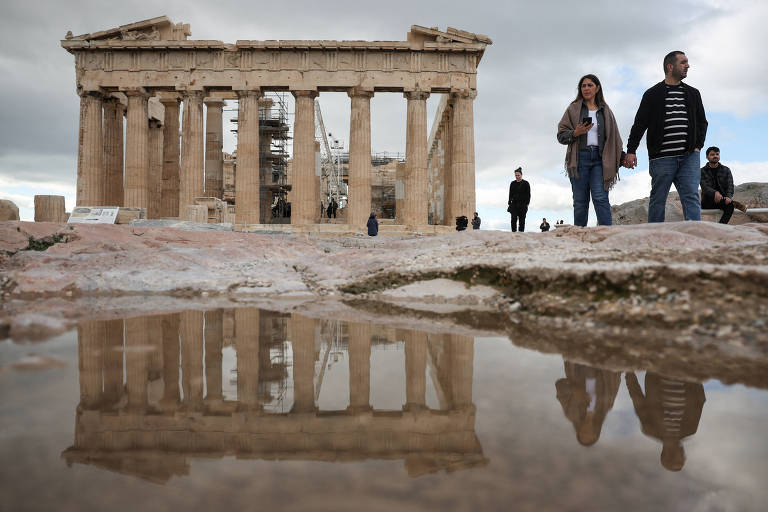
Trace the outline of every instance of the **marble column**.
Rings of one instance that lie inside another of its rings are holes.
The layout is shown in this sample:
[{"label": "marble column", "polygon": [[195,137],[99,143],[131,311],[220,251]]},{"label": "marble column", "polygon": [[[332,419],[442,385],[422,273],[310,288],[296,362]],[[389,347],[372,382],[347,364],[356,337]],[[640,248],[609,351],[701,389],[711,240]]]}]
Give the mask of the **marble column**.
[{"label": "marble column", "polygon": [[318,222],[320,201],[317,186],[314,135],[314,99],[317,95],[317,91],[293,91],[295,103],[294,137],[293,146],[291,224],[309,224]]},{"label": "marble column", "polygon": [[205,158],[205,197],[215,197],[221,199],[222,195],[223,179],[223,126],[222,111],[224,104],[223,99],[213,98],[208,98],[203,101],[206,107],[206,135]]},{"label": "marble column", "polygon": [[160,121],[153,119],[149,119],[149,174],[148,178],[149,198],[147,213],[147,217],[152,219],[162,217],[162,185],[163,155],[164,151],[163,144],[163,127]]},{"label": "marble column", "polygon": [[447,345],[450,352],[450,374],[451,400],[453,409],[462,409],[470,406],[472,402],[473,368],[474,338],[465,336],[450,334],[447,338]]},{"label": "marble column", "polygon": [[94,91],[83,91],[80,95],[80,109],[78,155],[77,177],[76,204],[86,206],[103,206],[104,196],[105,178],[103,166],[102,98],[101,93]]},{"label": "marble column", "polygon": [[453,217],[448,219],[451,222],[455,221],[455,217],[463,215],[471,219],[475,210],[475,190],[474,135],[473,101],[478,92],[474,90],[467,90],[452,94],[453,104],[453,112],[451,124],[451,165],[450,170],[451,196],[451,209]]},{"label": "marble column", "polygon": [[184,398],[183,402],[188,410],[199,410],[202,405],[204,384],[203,379],[203,313],[199,311],[183,311],[180,316],[180,335],[181,351],[182,387]]},{"label": "marble column", "polygon": [[103,356],[103,348],[105,336],[105,326],[103,321],[85,321],[78,324],[78,348],[80,395],[80,405],[86,409],[96,409],[100,405],[102,396],[102,374],[104,365]]},{"label": "marble column", "polygon": [[371,324],[351,322],[348,325],[349,340],[348,344],[349,364],[349,387],[350,409],[356,412],[370,410],[370,368],[371,346]]},{"label": "marble column", "polygon": [[173,411],[177,408],[180,401],[179,376],[179,370],[180,348],[179,342],[180,326],[180,313],[172,313],[164,316],[162,322],[163,378],[164,390],[161,402],[164,409]]},{"label": "marble column", "polygon": [[239,91],[237,158],[235,182],[235,223],[240,224],[256,224],[260,222],[260,210],[259,137],[259,99],[261,95],[260,91],[247,90],[249,91]]},{"label": "marble column", "polygon": [[180,163],[179,108],[179,98],[160,98],[165,109],[163,139],[163,161],[161,195],[161,217],[179,217],[179,185]]},{"label": "marble column", "polygon": [[178,217],[185,217],[186,207],[194,204],[194,199],[203,196],[203,102],[204,92],[196,90],[186,90],[182,92],[183,106],[182,133]]},{"label": "marble column", "polygon": [[[443,204],[442,225],[455,226],[455,217],[459,215],[459,211],[454,202],[454,190],[451,170],[452,166],[452,134],[453,112],[453,105],[450,101],[446,106],[442,122],[440,127],[441,137],[441,141],[443,148],[443,159],[440,171],[443,183]],[[471,219],[470,215],[467,219]]]},{"label": "marble column", "polygon": [[407,331],[404,337],[405,347],[406,393],[406,410],[413,410],[424,409],[426,406],[425,398],[426,388],[426,363],[427,337],[426,333],[419,331]]},{"label": "marble column", "polygon": [[312,412],[315,408],[314,370],[315,360],[315,320],[298,314],[292,314],[290,321],[290,332],[292,345],[293,357],[294,401],[293,412]]},{"label": "marble column", "polygon": [[256,308],[236,308],[235,313],[235,328],[237,360],[237,397],[239,408],[244,411],[258,409],[259,405],[258,387],[259,379],[259,327],[260,311]]},{"label": "marble column", "polygon": [[403,94],[407,99],[406,159],[406,174],[404,208],[404,224],[414,226],[428,225],[427,149],[427,133],[426,100],[429,96],[429,92],[419,91],[410,91]]},{"label": "marble column", "polygon": [[[149,342],[148,321],[147,316],[125,319],[125,350],[126,372],[126,387],[128,399],[128,408],[137,411],[145,411],[148,404],[148,367],[149,360],[147,349]],[[146,126],[146,117],[144,121]]]},{"label": "marble column", "polygon": [[371,140],[370,101],[374,92],[355,89],[347,91],[351,101],[349,161],[349,193],[347,223],[359,227],[365,226],[371,212]]},{"label": "marble column", "polygon": [[124,328],[122,319],[105,321],[104,356],[103,387],[103,395],[106,404],[115,405],[119,402],[123,392],[123,332]]},{"label": "marble column", "polygon": [[105,174],[104,206],[123,206],[124,190],[123,184],[124,176],[124,154],[123,147],[124,125],[123,120],[125,108],[117,98],[109,97],[103,101],[103,133],[104,143],[103,162]]},{"label": "marble column", "polygon": [[222,363],[223,335],[223,311],[219,309],[205,312],[205,337],[205,359],[206,401],[219,401],[223,399],[222,388]]},{"label": "marble column", "polygon": [[148,114],[148,100],[149,96],[143,88],[135,88],[124,91],[128,99],[125,164],[124,206],[129,207],[147,208],[149,200],[149,137]]}]

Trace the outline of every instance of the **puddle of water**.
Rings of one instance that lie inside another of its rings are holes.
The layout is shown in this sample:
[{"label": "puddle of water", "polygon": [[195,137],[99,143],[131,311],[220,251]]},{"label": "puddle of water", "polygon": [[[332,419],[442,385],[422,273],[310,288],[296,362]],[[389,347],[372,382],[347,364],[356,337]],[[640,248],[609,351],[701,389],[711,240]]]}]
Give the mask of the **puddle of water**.
[{"label": "puddle of water", "polygon": [[768,444],[764,437],[768,414],[768,392],[739,385],[688,382],[649,372],[620,372],[596,368],[518,347],[504,338],[481,338],[398,329],[386,325],[319,319],[252,308],[191,312],[119,320],[82,322],[76,331],[32,346],[0,341],[0,476],[3,510],[177,509],[207,510],[214,506],[303,510],[413,510],[436,507],[454,510],[759,510],[767,500]]}]

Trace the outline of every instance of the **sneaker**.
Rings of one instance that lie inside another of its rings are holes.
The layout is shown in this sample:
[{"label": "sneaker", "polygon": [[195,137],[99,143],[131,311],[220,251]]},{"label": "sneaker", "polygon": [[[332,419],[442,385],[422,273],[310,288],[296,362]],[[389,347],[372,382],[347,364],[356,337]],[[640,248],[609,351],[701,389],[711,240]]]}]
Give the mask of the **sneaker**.
[{"label": "sneaker", "polygon": [[732,203],[734,206],[734,208],[746,213],[747,209],[747,207],[745,204],[738,201],[733,200]]}]

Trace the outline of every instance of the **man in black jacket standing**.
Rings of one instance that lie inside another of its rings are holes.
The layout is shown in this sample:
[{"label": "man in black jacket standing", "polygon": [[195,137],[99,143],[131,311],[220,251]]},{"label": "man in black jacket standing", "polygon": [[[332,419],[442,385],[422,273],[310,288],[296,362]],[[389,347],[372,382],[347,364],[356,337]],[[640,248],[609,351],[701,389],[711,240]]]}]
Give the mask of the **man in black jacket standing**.
[{"label": "man in black jacket standing", "polygon": [[734,186],[732,174],[729,168],[720,163],[720,149],[713,146],[706,149],[707,164],[701,168],[701,175],[702,207],[706,209],[722,209],[723,214],[718,222],[728,224],[735,207],[745,212],[746,208],[742,203],[733,200]]},{"label": "man in black jacket standing", "polygon": [[701,206],[698,194],[698,187],[700,179],[699,156],[704,143],[708,124],[699,91],[681,81],[687,76],[689,65],[686,55],[680,51],[673,51],[666,55],[663,62],[666,79],[645,91],[640,104],[628,140],[625,166],[631,168],[637,164],[636,151],[645,130],[652,181],[649,205],[648,222],[664,222],[666,201],[671,185],[674,184],[679,194],[685,220],[701,220]]},{"label": "man in black jacket standing", "polygon": [[514,172],[515,180],[511,182],[509,189],[508,209],[507,210],[511,215],[511,231],[515,233],[518,229],[517,227],[519,219],[519,232],[525,232],[525,219],[530,201],[531,196],[529,183],[522,179],[522,170],[519,166]]}]

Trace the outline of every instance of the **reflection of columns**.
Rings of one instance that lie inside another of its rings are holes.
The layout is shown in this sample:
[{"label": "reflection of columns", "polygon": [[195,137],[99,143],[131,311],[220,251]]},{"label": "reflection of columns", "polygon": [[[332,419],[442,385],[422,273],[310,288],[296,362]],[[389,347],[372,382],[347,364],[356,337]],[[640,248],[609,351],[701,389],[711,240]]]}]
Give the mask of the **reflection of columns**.
[{"label": "reflection of columns", "polygon": [[349,205],[347,223],[356,226],[365,226],[371,210],[371,141],[370,102],[373,92],[354,89],[348,92],[351,102],[349,161]]},{"label": "reflection of columns", "polygon": [[111,97],[106,99],[103,104],[103,134],[104,142],[103,163],[105,171],[105,181],[104,206],[122,206],[124,197],[123,180],[123,125],[124,107],[117,98]]},{"label": "reflection of columns", "polygon": [[223,100],[216,98],[209,98],[203,101],[207,107],[206,120],[205,172],[205,193],[206,197],[211,197],[222,198],[223,173],[223,134],[222,109],[224,104]]},{"label": "reflection of columns", "polygon": [[172,410],[179,402],[179,332],[180,314],[178,313],[164,315],[162,322],[163,366],[163,374],[164,390],[162,402],[166,405],[170,405]]},{"label": "reflection of columns", "polygon": [[294,399],[293,412],[314,412],[314,374],[315,352],[315,320],[301,315],[291,314],[291,337],[293,356]]},{"label": "reflection of columns", "polygon": [[294,140],[293,145],[291,224],[298,224],[316,223],[318,217],[319,199],[316,184],[314,126],[314,99],[317,95],[317,91],[293,91],[295,98]]},{"label": "reflection of columns", "polygon": [[203,190],[203,91],[187,90],[182,92],[183,100],[183,113],[180,176],[179,207],[178,216],[185,217],[186,206],[194,204],[194,198],[202,196]]},{"label": "reflection of columns", "polygon": [[78,156],[76,204],[87,206],[100,206],[103,202],[104,184],[103,151],[102,112],[102,96],[99,92],[85,91],[80,94],[80,110]]},{"label": "reflection of columns", "polygon": [[161,193],[161,217],[174,217],[179,216],[179,192],[180,152],[179,125],[179,98],[161,98],[161,102],[165,108],[163,142],[163,163]]},{"label": "reflection of columns", "polygon": [[142,87],[124,91],[128,98],[126,141],[124,206],[129,207],[147,208],[149,199],[148,177],[149,173],[148,116],[148,95]]},{"label": "reflection of columns", "polygon": [[238,91],[239,104],[238,111],[238,125],[237,164],[235,180],[235,223],[260,223],[260,216],[259,195],[260,191],[259,158],[259,99],[261,95],[260,91],[247,90],[249,91]]},{"label": "reflection of columns", "polygon": [[101,401],[102,392],[103,347],[105,336],[105,326],[103,321],[87,321],[78,324],[78,345],[79,367],[80,399],[80,405],[86,409],[95,409]]},{"label": "reflection of columns", "polygon": [[149,166],[148,185],[149,191],[147,213],[147,218],[160,218],[162,215],[161,206],[163,159],[163,129],[162,125],[158,120],[149,119]]},{"label": "reflection of columns", "polygon": [[148,337],[148,321],[146,317],[125,319],[125,349],[126,371],[126,384],[128,399],[128,408],[136,410],[145,410],[148,402],[148,354],[147,349],[149,344]]},{"label": "reflection of columns", "polygon": [[207,389],[206,400],[219,400],[223,399],[222,388],[222,359],[223,337],[223,311],[219,309],[205,312],[205,359],[206,387]]},{"label": "reflection of columns", "polygon": [[470,337],[451,334],[447,336],[447,341],[450,352],[451,400],[453,409],[459,409],[471,406],[472,400],[473,360],[474,338]]},{"label": "reflection of columns", "polygon": [[403,94],[407,99],[406,161],[406,171],[404,215],[404,223],[408,225],[428,225],[427,162],[427,134],[426,103],[429,93],[421,91],[410,91]]},{"label": "reflection of columns", "polygon": [[[453,111],[450,129],[451,135],[451,162],[450,171],[451,195],[451,210],[454,216],[464,215],[471,220],[475,207],[474,121],[473,114],[473,102],[478,92],[474,90],[467,90],[452,94],[453,102]],[[453,217],[447,220],[454,221]]]},{"label": "reflection of columns", "polygon": [[180,337],[182,357],[182,386],[185,404],[189,410],[198,410],[202,404],[203,392],[203,313],[199,311],[183,311],[180,316]]},{"label": "reflection of columns", "polygon": [[425,400],[426,384],[426,360],[427,338],[426,333],[419,331],[406,331],[403,337],[405,344],[406,395],[406,409],[416,409],[425,408],[426,404]]},{"label": "reflection of columns", "polygon": [[115,405],[119,401],[123,391],[123,319],[113,320],[105,321],[104,356],[104,398],[107,404]]},{"label": "reflection of columns", "polygon": [[237,364],[237,397],[240,408],[245,410],[254,409],[259,405],[258,396],[259,368],[259,310],[255,308],[237,308],[235,312],[235,321]]},{"label": "reflection of columns", "polygon": [[366,410],[370,409],[370,376],[371,338],[371,325],[367,323],[359,323],[349,322],[348,327],[349,340],[348,344],[349,364],[349,379],[350,407],[353,411]]}]

